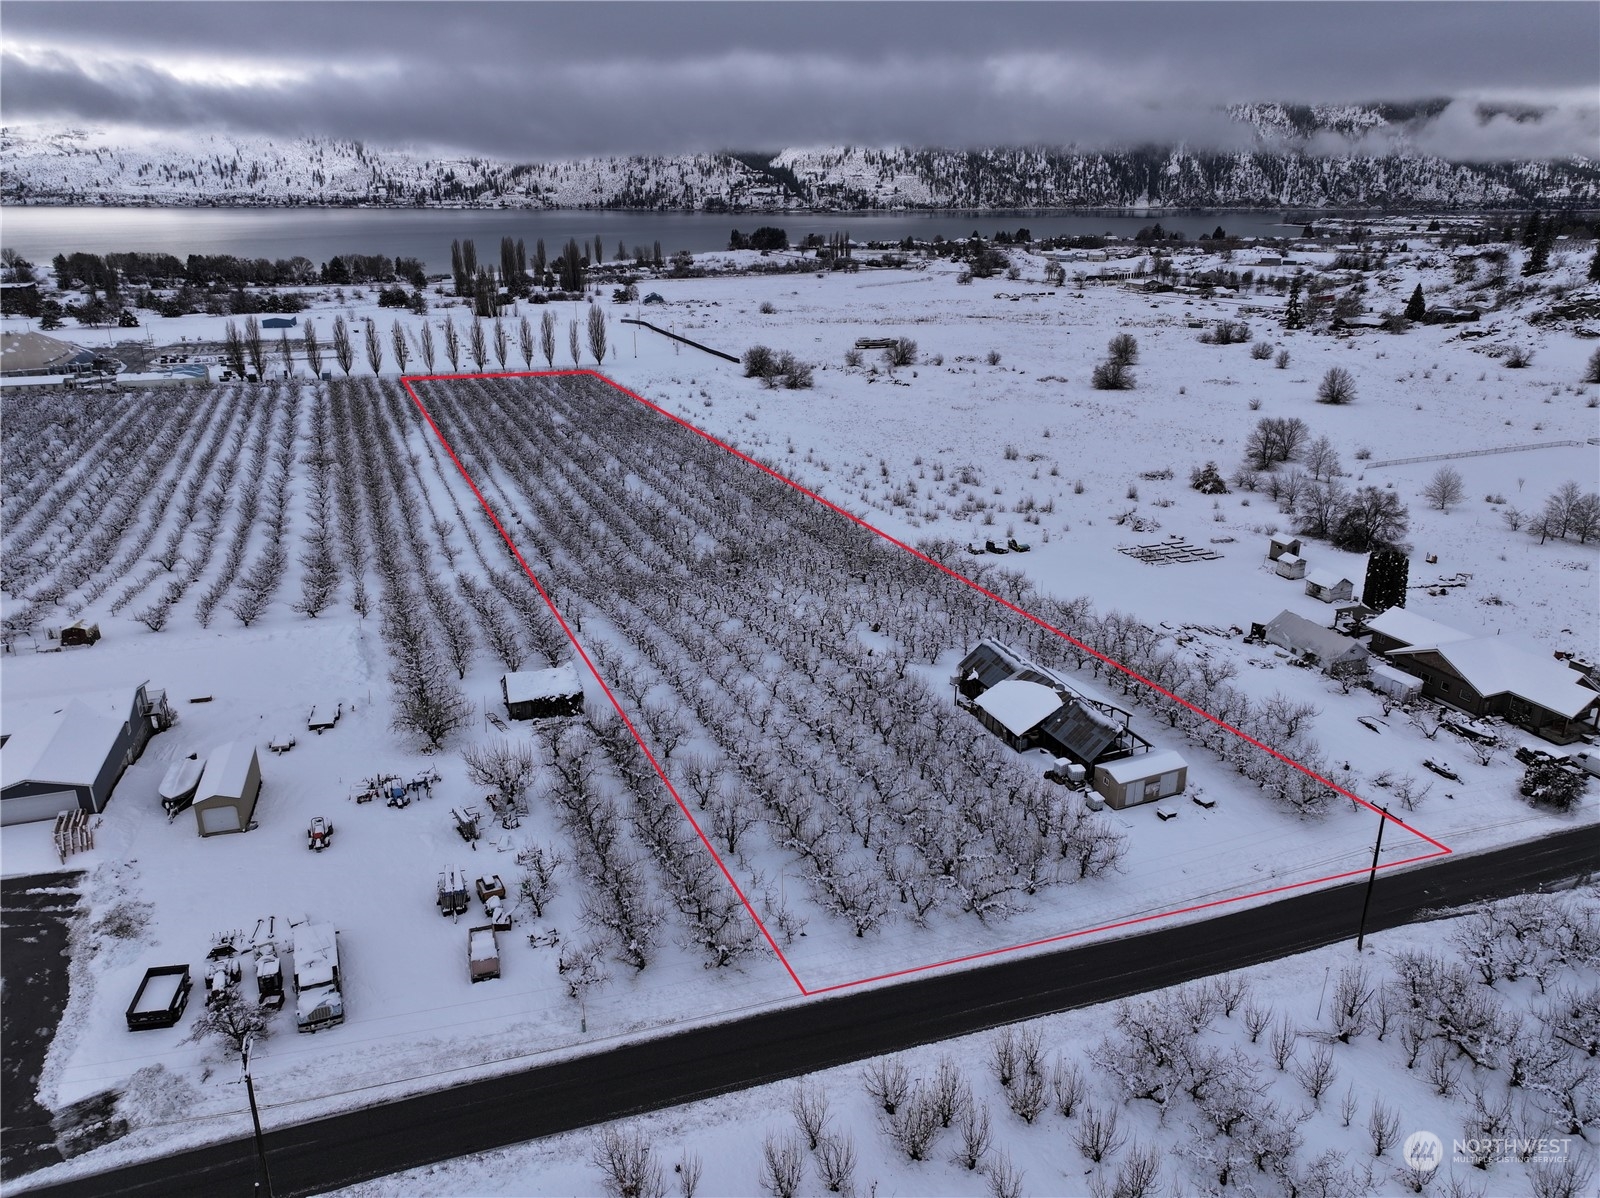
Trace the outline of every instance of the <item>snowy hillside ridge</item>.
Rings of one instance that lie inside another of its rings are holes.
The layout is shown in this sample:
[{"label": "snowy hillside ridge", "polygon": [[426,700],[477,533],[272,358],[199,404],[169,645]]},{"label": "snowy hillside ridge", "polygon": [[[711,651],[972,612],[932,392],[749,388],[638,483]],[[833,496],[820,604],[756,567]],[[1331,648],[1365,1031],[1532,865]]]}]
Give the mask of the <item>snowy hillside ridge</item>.
[{"label": "snowy hillside ridge", "polygon": [[1339,106],[1237,105],[1228,114],[1254,131],[1253,147],[1226,151],[1177,146],[1090,151],[1067,147],[998,147],[975,150],[843,147],[786,149],[774,155],[709,153],[516,163],[479,157],[441,157],[341,140],[309,138],[286,141],[222,134],[128,140],[103,131],[10,126],[0,130],[0,199],[7,203],[282,206],[319,205],[700,210],[1014,208],[1395,207],[1468,208],[1600,203],[1600,166],[1586,158],[1543,162],[1455,162],[1415,150],[1412,136],[1441,112],[1437,101],[1416,105]]}]

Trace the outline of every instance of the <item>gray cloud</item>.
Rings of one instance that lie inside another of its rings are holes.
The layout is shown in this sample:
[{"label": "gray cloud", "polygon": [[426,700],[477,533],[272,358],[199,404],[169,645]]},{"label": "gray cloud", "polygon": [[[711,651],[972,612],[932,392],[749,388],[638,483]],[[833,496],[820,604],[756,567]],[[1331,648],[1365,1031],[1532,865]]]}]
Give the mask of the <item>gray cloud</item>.
[{"label": "gray cloud", "polygon": [[1558,109],[1538,124],[1472,120],[1468,103],[1452,105],[1430,146],[1465,157],[1595,152],[1594,120],[1571,112],[1599,84],[1600,6],[1562,3],[1269,4],[631,4],[45,4],[8,0],[0,89],[2,119],[120,122],[168,132],[204,127],[278,136],[316,134],[524,158],[823,144],[1105,144],[1152,141],[1230,146],[1240,135],[1215,110],[1232,101],[1346,102],[1445,95],[1512,96]]}]

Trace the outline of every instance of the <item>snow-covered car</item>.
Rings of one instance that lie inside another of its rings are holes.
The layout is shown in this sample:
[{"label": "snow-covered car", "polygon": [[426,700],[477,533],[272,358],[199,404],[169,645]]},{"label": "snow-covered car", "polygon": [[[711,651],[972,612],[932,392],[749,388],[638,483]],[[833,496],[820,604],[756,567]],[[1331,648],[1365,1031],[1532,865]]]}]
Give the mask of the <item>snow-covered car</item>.
[{"label": "snow-covered car", "polygon": [[1572,754],[1570,760],[1589,774],[1600,777],[1600,752],[1586,750]]}]

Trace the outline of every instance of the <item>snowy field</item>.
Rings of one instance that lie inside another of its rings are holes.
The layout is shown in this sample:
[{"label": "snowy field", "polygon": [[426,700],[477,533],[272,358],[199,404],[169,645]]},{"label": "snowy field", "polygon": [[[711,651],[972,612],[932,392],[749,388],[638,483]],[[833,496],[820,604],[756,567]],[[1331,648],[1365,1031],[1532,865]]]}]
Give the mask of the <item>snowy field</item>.
[{"label": "snowy field", "polygon": [[[288,1121],[693,1020],[724,1018],[831,986],[1364,868],[1377,819],[1343,798],[1310,817],[1270,798],[1225,754],[1193,741],[1116,678],[1061,657],[1072,680],[1134,710],[1135,728],[1190,759],[1190,788],[1218,801],[1163,825],[1148,807],[1095,817],[1124,850],[1115,870],[1017,895],[985,919],[951,901],[919,923],[897,902],[860,936],[815,864],[763,819],[725,863],[785,954],[787,970],[737,907],[691,913],[668,899],[689,886],[660,863],[686,861],[681,823],[664,850],[632,807],[625,760],[601,747],[600,792],[625,810],[624,850],[647,864],[641,896],[664,916],[643,969],[585,917],[584,848],[547,784],[557,746],[490,726],[506,661],[496,611],[531,669],[565,644],[454,466],[399,387],[391,349],[378,384],[243,390],[74,399],[93,419],[56,423],[52,445],[26,443],[35,396],[6,392],[6,616],[34,603],[41,627],[89,617],[106,635],[93,649],[5,658],[5,728],[76,695],[98,705],[140,681],[165,689],[181,717],[125,776],[78,865],[91,870],[70,1002],[40,1089],[52,1107],[131,1082],[133,1133],[77,1168],[244,1130],[236,1071],[180,1027],[129,1036],[120,1013],[149,965],[202,962],[214,933],[311,917],[339,926],[349,1021],[311,1039],[283,1015],[255,1070],[270,1120]],[[1262,489],[1206,497],[1188,487],[1189,472],[1211,459],[1229,478],[1262,417],[1297,417],[1333,443],[1348,485],[1391,485],[1410,510],[1411,610],[1463,630],[1593,659],[1600,650],[1595,542],[1539,541],[1506,525],[1507,506],[1534,513],[1561,482],[1597,489],[1595,387],[1577,384],[1593,346],[1565,324],[1530,325],[1539,296],[1485,315],[1480,324],[1338,338],[1280,329],[1281,299],[1042,286],[1043,259],[1017,254],[1024,278],[958,284],[954,268],[647,281],[669,301],[641,316],[735,355],[758,343],[816,365],[812,390],[765,390],[734,366],[611,318],[604,375],[906,543],[1018,538],[1030,554],[951,558],[950,566],[1046,616],[1086,597],[1077,628],[1091,645],[1113,610],[1154,627],[1177,658],[1232,669],[1231,687],[1261,708],[1314,710],[1303,728],[1258,731],[1350,792],[1386,804],[1383,776],[1434,783],[1423,801],[1394,815],[1459,852],[1524,838],[1595,816],[1592,801],[1561,817],[1519,799],[1514,728],[1485,764],[1447,731],[1428,737],[1369,691],[1343,687],[1238,634],[1288,608],[1325,626],[1332,610],[1264,567],[1267,535],[1294,527]],[[653,475],[686,460],[757,515],[808,502],[614,394],[541,425],[538,384],[420,383],[417,392],[563,614],[582,613],[574,630],[692,811],[691,761],[729,751],[633,634],[647,605],[609,609],[600,584],[643,570],[614,547],[632,519],[623,506],[601,510],[606,471],[551,452],[549,477],[518,460],[519,447],[579,445],[638,457],[612,481],[683,526],[710,509],[673,498]],[[465,928],[433,907],[441,869],[519,880],[518,854],[537,844],[567,858],[553,900],[502,937],[502,978],[469,983]],[[256,743],[264,792],[250,836],[198,839],[189,813],[168,824],[154,793],[169,763],[235,738]],[[465,629],[458,687],[471,715],[436,754],[396,730],[390,609],[419,612],[442,655]],[[518,826],[494,825],[460,751],[509,739],[533,749],[542,772]],[[774,564],[754,544],[746,556],[793,587],[797,610],[772,626],[815,624],[827,652],[900,650],[892,620],[834,630],[835,613],[806,611],[800,558]],[[905,671],[948,704],[951,668],[979,632],[1017,638],[1044,635],[994,605]],[[1445,254],[1427,250],[1367,280],[1369,308],[1401,308],[1417,281],[1443,303],[1453,276]],[[930,567],[831,516],[848,551],[944,596],[930,612],[972,612]],[[1441,513],[1420,495],[1440,462],[1370,463],[1558,441],[1580,444],[1455,459],[1466,497]],[[440,772],[431,796],[399,810],[349,799],[367,777]],[[8,876],[56,864],[44,827],[7,827],[0,848]],[[1094,391],[1088,376],[1117,332],[1138,338],[1132,391]],[[336,312],[359,331],[374,318],[387,346],[396,315],[351,294],[309,313],[326,340]],[[1205,323],[1241,318],[1289,364],[1197,340]],[[575,1000],[557,960],[594,938],[609,979]],[[1153,567],[1117,551],[1179,535],[1219,559]],[[915,338],[919,360],[890,372],[876,352],[844,365],[857,337]],[[444,316],[464,328],[466,312],[437,306],[427,317],[398,316],[418,374],[425,318],[442,353]],[[719,570],[734,556],[732,515],[682,546]],[[222,320],[192,315],[152,325],[161,341],[219,339]],[[1366,558],[1309,540],[1309,565],[1362,581]],[[308,600],[319,543],[334,563],[335,587],[313,620],[293,607]],[[1355,377],[1355,403],[1317,405],[1317,382],[1335,365]],[[469,805],[485,816],[486,835],[471,848],[456,835],[450,808]],[[1395,826],[1383,846],[1390,862],[1435,851]],[[703,929],[711,917],[739,951],[711,969]],[[333,848],[307,853],[304,828],[314,814],[335,822]],[[332,701],[346,710],[335,729],[309,735],[305,710]],[[570,367],[567,321],[585,325],[583,305],[562,304],[556,368]],[[131,503],[125,528],[109,546],[85,534]],[[1556,253],[1557,276],[1576,283],[1588,249]],[[783,664],[772,639],[744,669],[759,678]],[[148,917],[123,939],[102,930],[111,911]],[[984,733],[985,760],[1000,771],[1016,758]],[[561,502],[596,516],[589,528],[562,527]],[[586,679],[589,712],[608,709],[607,693]],[[1503,364],[1512,344],[1534,352],[1524,370]],[[154,633],[138,617],[164,604],[169,619]],[[1429,774],[1424,758],[1454,766],[1459,783]],[[289,732],[299,743],[280,757],[265,744]],[[534,948],[525,933],[553,931],[561,943]],[[704,857],[683,866],[704,887]],[[153,561],[171,541],[174,571]]]}]

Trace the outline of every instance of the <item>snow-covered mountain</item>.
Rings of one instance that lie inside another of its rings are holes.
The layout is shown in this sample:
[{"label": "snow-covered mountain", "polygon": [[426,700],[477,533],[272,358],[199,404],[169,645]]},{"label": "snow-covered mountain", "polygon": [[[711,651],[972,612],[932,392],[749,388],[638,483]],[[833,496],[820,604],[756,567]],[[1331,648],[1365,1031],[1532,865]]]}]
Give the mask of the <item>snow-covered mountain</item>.
[{"label": "snow-covered mountain", "polygon": [[0,129],[0,199],[7,203],[202,205],[339,205],[770,210],[788,208],[1237,207],[1241,206],[1458,208],[1600,203],[1600,165],[1591,159],[1458,163],[1417,149],[1417,139],[1452,103],[1436,99],[1407,105],[1323,106],[1240,104],[1228,110],[1249,144],[1226,152],[1178,146],[1099,150],[1035,147],[971,150],[841,147],[784,150],[777,154],[683,154],[515,163],[479,157],[443,157],[330,139],[281,140],[218,133],[119,141],[107,133],[76,129]]}]

